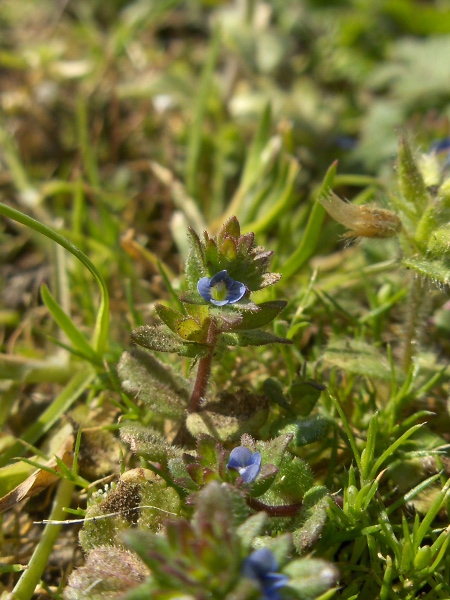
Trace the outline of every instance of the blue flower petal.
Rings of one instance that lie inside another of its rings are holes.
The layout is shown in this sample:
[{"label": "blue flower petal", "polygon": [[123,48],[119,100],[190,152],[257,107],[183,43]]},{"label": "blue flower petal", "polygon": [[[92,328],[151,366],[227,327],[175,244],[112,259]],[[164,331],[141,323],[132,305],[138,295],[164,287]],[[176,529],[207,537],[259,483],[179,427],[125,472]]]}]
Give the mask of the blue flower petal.
[{"label": "blue flower petal", "polygon": [[275,557],[273,553],[270,549],[266,548],[262,548],[255,551],[247,558],[246,562],[258,577],[262,577],[269,573],[274,573],[277,571],[278,565]]},{"label": "blue flower petal", "polygon": [[227,283],[227,280],[231,280],[231,282],[235,282],[228,275],[228,271],[226,270],[222,270],[215,274],[210,280],[210,286],[212,287],[217,284],[222,282]]},{"label": "blue flower petal", "polygon": [[258,582],[263,593],[262,599],[267,600],[279,600],[280,597],[276,590],[282,587],[288,582],[289,578],[286,576],[276,572],[278,568],[276,559],[272,551],[267,548],[263,548],[253,552],[244,562],[242,570],[243,575]]},{"label": "blue flower petal", "polygon": [[229,461],[227,465],[228,468],[237,470],[245,483],[251,483],[257,476],[261,467],[261,454],[258,452],[252,453],[247,447],[240,446],[233,449],[230,455]]},{"label": "blue flower petal", "polygon": [[203,277],[198,281],[197,285],[197,289],[200,295],[206,300],[211,301],[210,281],[212,281],[207,277]]},{"label": "blue flower petal", "polygon": [[228,292],[227,296],[228,300],[228,303],[234,303],[242,299],[246,291],[246,287],[243,283],[233,280],[233,284],[227,287]]},{"label": "blue flower petal", "polygon": [[242,283],[234,280],[228,276],[227,270],[222,270],[214,275],[212,278],[204,277],[200,279],[197,285],[197,289],[200,295],[206,300],[217,306],[222,306],[239,301],[246,293],[246,286]]},{"label": "blue flower petal", "polygon": [[253,454],[249,448],[242,446],[238,446],[231,451],[229,461],[227,467],[238,470],[240,468],[245,467],[249,465]]}]

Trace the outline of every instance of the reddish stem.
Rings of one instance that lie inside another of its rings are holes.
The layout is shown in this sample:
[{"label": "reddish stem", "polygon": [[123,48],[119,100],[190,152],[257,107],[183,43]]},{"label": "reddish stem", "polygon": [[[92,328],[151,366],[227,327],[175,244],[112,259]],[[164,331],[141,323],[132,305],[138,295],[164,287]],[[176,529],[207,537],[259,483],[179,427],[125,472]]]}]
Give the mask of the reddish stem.
[{"label": "reddish stem", "polygon": [[253,509],[257,511],[265,511],[269,516],[274,517],[285,517],[292,516],[296,515],[303,505],[301,503],[288,505],[268,505],[254,498],[248,497],[246,499],[248,505]]},{"label": "reddish stem", "polygon": [[208,331],[206,343],[208,350],[207,354],[199,360],[196,378],[194,386],[188,407],[188,412],[193,413],[198,411],[205,396],[211,370],[215,347],[218,339],[219,333],[217,326],[214,319],[211,319]]}]

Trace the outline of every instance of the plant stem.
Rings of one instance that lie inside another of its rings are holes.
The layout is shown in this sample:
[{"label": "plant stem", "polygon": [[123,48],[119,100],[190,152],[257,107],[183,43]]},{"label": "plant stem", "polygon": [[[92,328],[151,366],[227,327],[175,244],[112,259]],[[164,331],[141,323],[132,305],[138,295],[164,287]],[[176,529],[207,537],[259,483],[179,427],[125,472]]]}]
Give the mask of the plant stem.
[{"label": "plant stem", "polygon": [[414,354],[414,347],[420,334],[420,321],[424,318],[423,310],[424,302],[426,295],[426,291],[421,280],[413,276],[410,286],[408,308],[409,312],[407,318],[403,343],[402,356],[402,367],[404,372],[407,373],[411,365]]},{"label": "plant stem", "polygon": [[[61,525],[55,525],[48,523],[45,528],[38,544],[34,551],[27,568],[21,576],[8,600],[28,600],[33,596],[35,589],[41,578],[61,528]],[[70,506],[74,487],[73,482],[63,479],[59,484],[58,490],[55,497],[49,521],[60,521],[65,518],[64,507]]]},{"label": "plant stem", "polygon": [[217,327],[215,320],[212,318],[210,322],[206,343],[208,350],[207,354],[199,360],[196,379],[188,407],[188,413],[198,412],[202,401],[205,395],[209,379],[215,347],[220,333]]},{"label": "plant stem", "polygon": [[265,511],[269,516],[274,517],[283,517],[292,516],[296,515],[303,505],[301,503],[288,505],[268,505],[256,499],[251,497],[247,497],[246,501],[248,505],[253,509],[257,511]]}]

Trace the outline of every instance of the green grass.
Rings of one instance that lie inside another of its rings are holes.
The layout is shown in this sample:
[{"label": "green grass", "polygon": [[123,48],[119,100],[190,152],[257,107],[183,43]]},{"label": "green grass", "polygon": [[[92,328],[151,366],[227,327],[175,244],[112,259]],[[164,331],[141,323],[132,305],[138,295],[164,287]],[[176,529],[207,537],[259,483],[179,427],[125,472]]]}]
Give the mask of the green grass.
[{"label": "green grass", "polygon": [[[260,592],[240,576],[240,562],[255,548],[269,545],[291,583],[279,597],[402,600],[449,599],[449,376],[448,261],[450,204],[448,154],[428,154],[432,144],[448,136],[450,110],[448,52],[450,3],[326,1],[162,2],[155,0],[81,1],[61,4],[25,1],[21,11],[6,1],[0,19],[0,152],[1,276],[0,341],[0,499],[12,492],[33,473],[33,466],[56,455],[60,482],[50,489],[33,491],[3,515],[0,598],[72,599],[176,597],[176,581],[158,566],[183,557],[185,572],[207,587],[209,565],[214,598],[260,598]],[[218,342],[208,389],[208,401],[230,402],[234,430],[251,435],[267,466],[246,496],[232,495],[236,483],[223,464],[232,447],[253,442],[199,417],[197,408],[185,419],[185,408],[204,357],[192,350],[218,313],[185,301],[204,268],[193,259],[187,228],[220,236],[221,226],[236,215],[243,234],[254,231],[257,244],[275,252],[270,265],[283,279],[251,295],[255,303],[287,300],[286,306],[264,330],[293,343],[242,347],[231,322],[227,349]],[[350,243],[319,201],[332,191],[358,206],[375,206],[392,211],[403,223],[396,235]],[[164,558],[148,565],[154,574],[141,587],[132,588],[122,571],[109,589],[104,558],[93,568],[99,546],[115,544],[119,563],[124,543],[136,552],[136,570],[143,569],[146,543]],[[183,337],[177,353],[153,352],[159,363],[129,357],[133,329],[158,323],[163,314]],[[81,536],[82,556],[71,525],[32,523],[71,519],[74,514],[88,517]],[[193,540],[204,540],[204,563],[193,564],[186,549]],[[73,435],[74,463],[69,469],[60,456],[64,440]],[[165,510],[189,522],[163,530]],[[213,434],[220,447],[201,436],[196,449],[187,431]],[[223,581],[217,547],[229,563],[229,579]],[[274,506],[301,506],[297,511],[276,517]],[[220,499],[210,481],[222,483],[231,495]],[[204,517],[210,508],[218,526],[209,530]],[[267,518],[255,509],[256,501],[266,505]],[[336,575],[326,585],[323,568]],[[269,397],[263,411],[256,395]],[[169,552],[164,531],[173,536]],[[192,456],[183,462],[181,448]],[[196,509],[189,501],[198,492]]]}]

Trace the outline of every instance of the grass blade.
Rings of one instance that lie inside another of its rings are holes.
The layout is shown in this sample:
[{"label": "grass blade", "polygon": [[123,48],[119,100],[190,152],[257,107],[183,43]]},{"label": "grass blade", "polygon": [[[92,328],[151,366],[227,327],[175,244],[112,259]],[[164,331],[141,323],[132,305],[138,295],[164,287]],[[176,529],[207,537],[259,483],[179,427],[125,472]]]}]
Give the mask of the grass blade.
[{"label": "grass blade", "polygon": [[100,273],[90,259],[73,244],[53,229],[43,224],[29,216],[3,203],[0,203],[0,214],[12,219],[51,239],[66,249],[83,263],[93,275],[99,285],[101,293],[101,300],[97,315],[92,343],[93,347],[97,354],[102,355],[105,351],[108,339],[109,325],[109,296],[105,281]]}]

